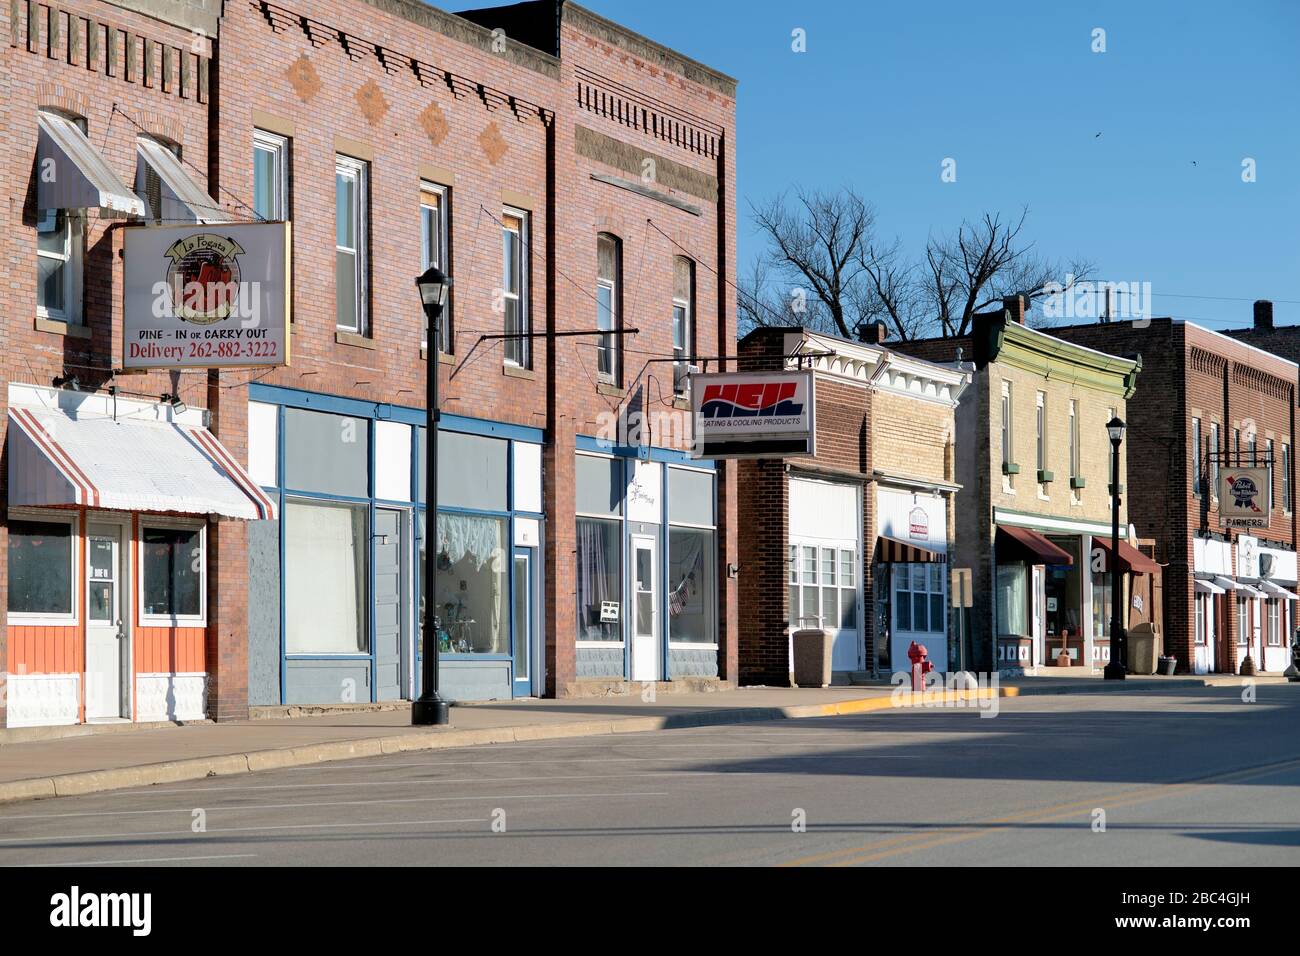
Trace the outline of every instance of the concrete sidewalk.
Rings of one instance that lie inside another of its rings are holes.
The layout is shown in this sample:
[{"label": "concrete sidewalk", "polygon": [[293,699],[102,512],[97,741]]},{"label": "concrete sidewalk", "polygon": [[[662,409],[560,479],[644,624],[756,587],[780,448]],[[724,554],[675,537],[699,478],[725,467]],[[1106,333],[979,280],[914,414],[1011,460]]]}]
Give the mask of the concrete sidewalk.
[{"label": "concrete sidewalk", "polygon": [[[408,751],[553,738],[650,731],[677,727],[824,716],[892,709],[892,686],[856,686],[821,689],[748,688],[711,694],[662,694],[652,703],[629,697],[503,701],[452,707],[450,727],[411,727],[408,705],[388,710],[345,709],[318,716],[221,723],[206,722],[137,728],[126,725],[82,728],[78,735],[0,744],[0,802],[79,794]],[[1117,684],[1087,678],[1050,678],[1011,679],[1000,683],[996,696],[1124,691],[1179,690],[1206,686],[1201,678],[1141,678]],[[945,699],[989,698],[994,692],[986,690],[945,693]]]}]

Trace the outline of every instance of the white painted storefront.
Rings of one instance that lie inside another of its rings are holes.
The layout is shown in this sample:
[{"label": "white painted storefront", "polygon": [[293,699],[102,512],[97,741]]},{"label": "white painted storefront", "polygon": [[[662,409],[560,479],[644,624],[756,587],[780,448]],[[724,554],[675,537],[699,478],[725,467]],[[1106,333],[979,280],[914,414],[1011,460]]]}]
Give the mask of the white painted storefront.
[{"label": "white painted storefront", "polygon": [[[832,666],[835,671],[859,670],[863,665],[863,637],[861,577],[862,556],[861,485],[800,477],[789,478],[789,575],[791,632],[802,627],[821,627],[829,631],[833,639]],[[793,641],[789,649],[791,667],[793,671]]]},{"label": "white painted storefront", "polygon": [[890,660],[893,671],[907,670],[910,665],[907,650],[913,641],[926,648],[929,660],[939,672],[949,669],[946,502],[941,495],[932,492],[879,485],[876,494],[878,534],[885,538],[933,553],[937,561],[889,564],[888,580]]}]

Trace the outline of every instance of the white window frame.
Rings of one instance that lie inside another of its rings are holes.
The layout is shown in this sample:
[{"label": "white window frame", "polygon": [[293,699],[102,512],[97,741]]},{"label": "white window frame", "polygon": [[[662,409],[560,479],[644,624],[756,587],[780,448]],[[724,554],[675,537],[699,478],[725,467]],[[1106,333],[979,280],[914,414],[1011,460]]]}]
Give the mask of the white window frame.
[{"label": "white window frame", "polygon": [[1048,470],[1048,443],[1046,393],[1040,390],[1036,392],[1036,468],[1034,477],[1037,485],[1039,499],[1048,500],[1048,484],[1038,480],[1038,473]]},{"label": "white window frame", "polygon": [[[607,351],[610,357],[610,372],[602,371],[599,366],[599,354],[598,350],[597,375],[598,381],[606,384],[617,385],[620,380],[622,362],[621,347],[621,336],[614,334],[621,326],[622,320],[621,310],[622,244],[618,236],[605,231],[597,235],[597,328],[602,328],[599,301],[601,289],[608,290],[610,298],[609,324],[609,335],[600,337],[601,347]],[[599,263],[599,245],[607,240],[613,246],[614,276],[612,280],[600,276]]]},{"label": "white window frame", "polygon": [[[426,180],[420,180],[420,191],[421,272],[435,264],[449,279],[451,275],[449,230],[450,224],[449,187]],[[452,292],[449,288],[446,302],[439,320],[442,335],[441,352],[452,355],[454,341],[451,335]],[[438,231],[436,258],[431,252],[429,238],[425,229],[425,210],[434,210]],[[421,346],[428,349],[427,315],[422,320]],[[426,196],[435,197],[436,201],[433,205],[426,201]]]},{"label": "white window frame", "polygon": [[[69,325],[80,325],[83,321],[83,309],[82,296],[86,218],[81,210],[60,210],[38,210],[41,216],[52,214],[57,222],[60,215],[64,217],[63,253],[51,253],[41,249],[38,230],[37,249],[37,316],[43,319],[63,322]],[[42,258],[62,262],[64,271],[63,286],[65,308],[61,310],[52,309],[40,303],[40,293],[39,262]]]},{"label": "white window frame", "polygon": [[[139,524],[139,538],[135,545],[140,549],[139,566],[136,584],[137,606],[140,610],[139,626],[170,627],[198,627],[207,625],[207,589],[209,572],[206,543],[207,521],[167,518],[158,519],[141,517]],[[147,529],[164,530],[198,530],[200,555],[200,613],[196,615],[166,615],[148,614],[144,612],[146,566],[143,553],[144,543],[144,534]]]},{"label": "white window frame", "polygon": [[1201,495],[1200,464],[1202,440],[1202,421],[1200,417],[1193,416],[1191,420],[1191,447],[1192,485],[1192,496],[1199,499]]},{"label": "white window frame", "polygon": [[[255,158],[258,152],[270,153],[273,159],[274,194],[272,201],[274,214],[267,221],[290,221],[289,164],[290,138],[255,128],[253,132],[253,148]],[[253,169],[256,178],[256,162]]]},{"label": "white window frame", "polygon": [[1292,510],[1290,470],[1291,466],[1291,445],[1284,441],[1281,446],[1282,450],[1281,489],[1281,502],[1284,513],[1290,514]]},{"label": "white window frame", "polygon": [[1278,503],[1274,498],[1274,479],[1277,469],[1277,462],[1274,456],[1275,444],[1273,439],[1270,438],[1265,440],[1265,450],[1266,458],[1269,464],[1269,507],[1270,511],[1278,507]]},{"label": "white window frame", "polygon": [[[895,563],[891,569],[891,632],[947,635],[948,627],[947,581],[941,565],[937,591],[933,586],[931,568],[938,565],[928,562]],[[926,594],[927,627],[923,629],[916,628],[912,597],[917,594]],[[909,616],[912,626],[905,629],[896,626],[900,593],[906,595],[909,603]],[[936,629],[931,618],[932,598],[937,595],[941,596],[940,626]],[[916,566],[924,569],[924,591],[912,588],[912,570]]]},{"label": "white window frame", "polygon": [[1236,638],[1236,647],[1249,647],[1253,637],[1253,599],[1242,599],[1238,598],[1237,605],[1238,626]]},{"label": "white window frame", "polygon": [[[521,226],[516,230],[502,222],[503,239],[507,232],[517,233],[519,246],[517,261],[519,265],[519,289],[512,292],[507,288],[503,257],[502,290],[503,300],[510,299],[518,303],[519,326],[517,330],[504,328],[505,311],[503,306],[503,332],[517,331],[526,335],[531,331],[531,311],[529,307],[530,293],[529,294],[531,264],[530,249],[530,234],[531,224],[529,211],[505,205],[502,217],[512,217],[519,220]],[[504,339],[504,363],[509,366],[527,369],[532,367],[531,339],[524,337],[517,340]],[[518,358],[511,358],[508,354],[511,347],[518,348]]]},{"label": "white window frame", "polygon": [[1210,468],[1208,494],[1211,499],[1217,499],[1220,468],[1219,454],[1221,453],[1220,444],[1220,425],[1216,422],[1211,422],[1209,430],[1210,454]]},{"label": "white window frame", "polygon": [[[693,259],[681,256],[674,259],[674,289],[676,284],[676,269],[679,262],[686,264],[690,286],[689,298],[684,299],[674,294],[672,299],[673,315],[672,333],[674,338],[673,345],[674,359],[674,393],[679,396],[685,394],[685,372],[694,356],[694,303],[695,263]],[[678,323],[678,309],[683,315]],[[681,345],[677,342],[680,331]]]},{"label": "white window frame", "polygon": [[10,508],[8,514],[8,521],[36,521],[69,524],[71,537],[70,574],[71,613],[66,615],[22,612],[7,612],[7,624],[21,626],[54,626],[61,627],[76,626],[80,624],[81,552],[80,542],[81,538],[80,519],[76,513],[69,514],[51,510]]},{"label": "white window frame", "polygon": [[1011,382],[1004,379],[1001,383],[1001,414],[1000,431],[1003,491],[1008,494],[1014,494],[1014,475],[1007,474],[1005,466],[1015,464],[1014,455],[1013,394]]},{"label": "white window frame", "polygon": [[1266,623],[1265,647],[1283,647],[1282,628],[1281,600],[1277,598],[1270,598],[1266,603],[1265,611]]},{"label": "white window frame", "polygon": [[[357,299],[355,312],[356,326],[352,327],[337,324],[337,306],[336,311],[336,328],[340,331],[348,332],[363,336],[369,336],[369,276],[368,243],[369,177],[369,163],[343,154],[336,154],[336,196],[338,176],[355,177],[356,185],[353,213],[355,220],[355,248],[337,246],[337,222],[335,223],[336,241],[335,269],[337,269],[337,252],[348,252],[354,256]],[[335,292],[337,296],[338,285],[336,276]]]},{"label": "white window frame", "polygon": [[[792,601],[788,618],[791,631],[811,626],[811,621],[816,620],[822,629],[863,634],[864,599],[860,569],[861,556],[858,544],[850,539],[796,538],[788,545],[795,563],[790,573],[787,587],[796,591],[797,605]],[[822,601],[825,590],[835,590],[835,612],[833,620],[825,614],[804,614],[808,609],[803,606],[803,588],[813,588],[817,593],[818,612],[823,612]],[[850,591],[854,594],[855,608],[855,626],[846,629],[840,625],[843,594]],[[814,567],[810,578],[803,563],[805,548],[814,550]],[[831,552],[833,582],[826,583],[824,577],[826,552]],[[847,551],[850,555],[850,581],[844,582],[842,556]],[[684,647],[709,645],[682,644]]]},{"label": "white window frame", "polygon": [[1206,625],[1206,608],[1205,603],[1208,595],[1198,593],[1194,595],[1194,642],[1196,646],[1203,647],[1208,645],[1208,637]]}]

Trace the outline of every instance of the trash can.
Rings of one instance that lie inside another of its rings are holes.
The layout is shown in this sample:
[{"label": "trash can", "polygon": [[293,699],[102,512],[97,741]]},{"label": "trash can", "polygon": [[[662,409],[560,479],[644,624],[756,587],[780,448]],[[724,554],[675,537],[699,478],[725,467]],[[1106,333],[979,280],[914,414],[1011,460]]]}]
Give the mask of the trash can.
[{"label": "trash can", "polygon": [[1142,675],[1157,674],[1157,654],[1155,630],[1150,623],[1142,623],[1134,626],[1128,633],[1128,668],[1131,673]]},{"label": "trash can", "polygon": [[1159,673],[1166,676],[1172,676],[1175,674],[1177,665],[1177,657],[1167,657],[1163,656],[1159,658],[1160,669]]},{"label": "trash can", "polygon": [[793,632],[794,684],[799,687],[829,687],[832,679],[832,639],[829,632],[820,628],[802,628]]}]

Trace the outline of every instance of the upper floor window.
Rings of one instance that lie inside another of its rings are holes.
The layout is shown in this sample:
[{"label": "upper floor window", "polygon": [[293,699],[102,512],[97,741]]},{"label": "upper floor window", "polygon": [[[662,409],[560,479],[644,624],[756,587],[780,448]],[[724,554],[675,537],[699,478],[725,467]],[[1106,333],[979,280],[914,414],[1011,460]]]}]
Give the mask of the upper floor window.
[{"label": "upper floor window", "polygon": [[336,158],[336,321],[338,329],[364,335],[368,335],[368,243],[367,228],[369,163],[339,154]]},{"label": "upper floor window", "polygon": [[1194,496],[1201,497],[1201,467],[1202,441],[1201,418],[1193,417],[1192,421],[1191,468],[1192,492]]},{"label": "upper floor window", "polygon": [[1077,402],[1072,399],[1069,403],[1069,430],[1070,452],[1070,476],[1074,478],[1079,477],[1081,463],[1079,426]]},{"label": "upper floor window", "polygon": [[1265,444],[1265,449],[1266,455],[1265,460],[1269,468],[1269,506],[1270,510],[1276,506],[1276,500],[1273,493],[1274,477],[1278,469],[1278,464],[1274,456],[1274,443],[1273,439],[1266,439]]},{"label": "upper floor window", "polygon": [[1209,466],[1210,474],[1210,483],[1209,494],[1216,497],[1218,493],[1221,447],[1220,449],[1220,426],[1213,422],[1210,426],[1209,448],[1210,456]]},{"label": "upper floor window", "polygon": [[[1037,394],[1036,409],[1036,465],[1040,486],[1045,485],[1045,474],[1047,470],[1047,457],[1048,453],[1047,442],[1046,394],[1040,390]],[[1045,487],[1040,487],[1040,491],[1045,491]]]},{"label": "upper floor window", "polygon": [[264,221],[289,220],[291,216],[289,198],[289,138],[255,128],[253,144],[254,187],[253,194],[253,205],[255,214]]},{"label": "upper floor window", "polygon": [[[427,182],[421,182],[420,209],[422,270],[436,265],[445,275],[450,276],[449,233],[449,197],[447,188]],[[451,327],[451,297],[450,292],[439,321],[439,348],[442,352],[450,354],[453,350],[452,344],[454,340]],[[422,319],[422,346],[427,347],[427,316]]]},{"label": "upper floor window", "polygon": [[39,317],[75,324],[82,322],[82,266],[85,220],[78,210],[49,209],[40,211],[37,223],[37,313]]},{"label": "upper floor window", "polygon": [[695,331],[695,301],[694,290],[695,280],[694,261],[680,256],[674,258],[673,315],[674,392],[679,395],[685,393],[688,373],[696,352]]},{"label": "upper floor window", "polygon": [[530,339],[525,336],[530,332],[529,295],[528,285],[529,273],[529,212],[507,207],[502,216],[503,264],[502,293],[502,306],[504,314],[504,332],[519,336],[505,339],[504,357],[507,363],[524,368],[531,367]]},{"label": "upper floor window", "polygon": [[1291,497],[1291,445],[1283,442],[1281,452],[1281,486],[1282,508],[1286,513],[1292,511]]},{"label": "upper floor window", "polygon": [[[602,233],[597,236],[597,253],[598,265],[596,294],[597,302],[597,328],[612,333],[621,327],[621,282],[622,250],[621,240],[611,234]],[[597,350],[598,380],[605,383],[617,384],[621,373],[621,337],[614,334],[599,335]]]},{"label": "upper floor window", "polygon": [[1014,464],[1011,404],[1012,398],[1011,382],[1003,381],[1001,386],[1000,439],[1002,461],[1004,474],[1011,474],[1007,467]]}]

